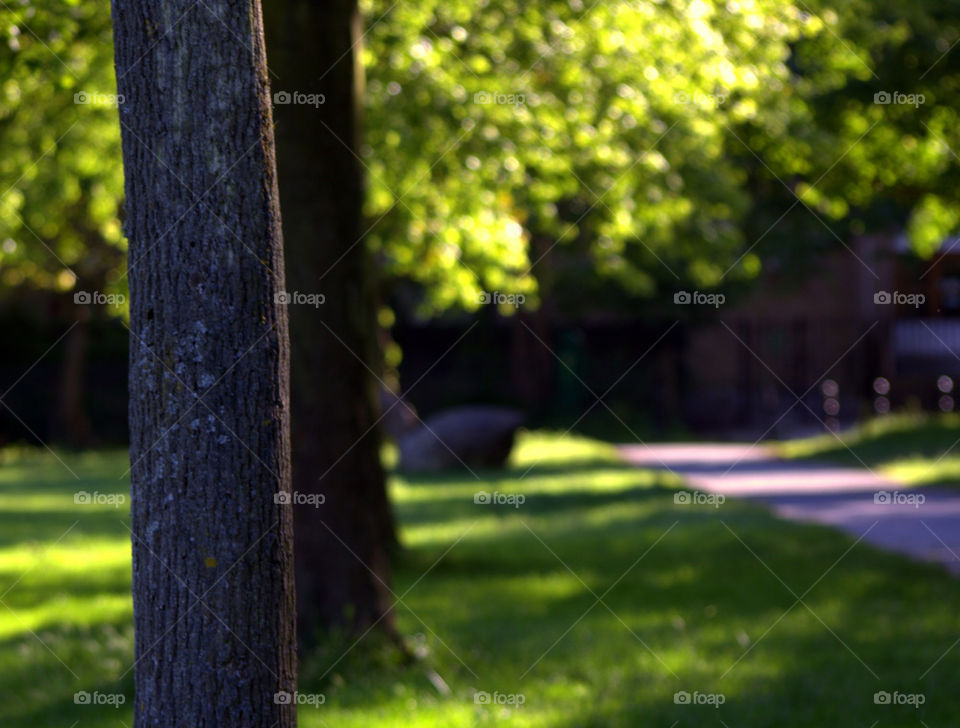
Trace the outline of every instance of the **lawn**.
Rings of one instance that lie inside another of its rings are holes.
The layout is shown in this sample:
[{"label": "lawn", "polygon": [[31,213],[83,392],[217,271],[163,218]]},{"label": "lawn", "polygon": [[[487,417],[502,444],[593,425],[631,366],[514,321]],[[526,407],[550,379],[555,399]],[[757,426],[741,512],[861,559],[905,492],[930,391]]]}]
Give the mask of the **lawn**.
[{"label": "lawn", "polygon": [[[955,676],[960,669],[958,614],[960,583],[938,568],[882,553],[829,529],[778,522],[759,507],[731,500],[718,507],[674,504],[676,482],[622,465],[608,446],[592,441],[534,433],[523,438],[512,467],[505,471],[393,478],[392,489],[406,549],[395,573],[398,624],[421,659],[409,666],[393,662],[365,642],[315,653],[303,664],[300,691],[324,695],[322,707],[301,707],[301,725],[311,728],[403,726],[695,727],[741,728],[837,726],[943,728],[956,724]],[[132,726],[132,640],[127,509],[108,503],[74,504],[75,491],[121,495],[126,487],[122,452],[54,457],[33,451],[6,451],[0,464],[0,724],[5,728],[72,728]],[[72,698],[78,690],[124,693],[123,706],[77,706]],[[876,705],[876,692],[890,692],[894,703],[921,694],[923,705]],[[502,504],[474,503],[479,492],[489,493]],[[692,695],[691,704],[675,703],[677,693]]]},{"label": "lawn", "polygon": [[960,487],[960,413],[932,414],[904,414],[874,419],[838,435],[827,434],[780,444],[777,449],[784,457],[828,461],[852,466],[867,467],[878,473],[888,475],[905,484]]}]

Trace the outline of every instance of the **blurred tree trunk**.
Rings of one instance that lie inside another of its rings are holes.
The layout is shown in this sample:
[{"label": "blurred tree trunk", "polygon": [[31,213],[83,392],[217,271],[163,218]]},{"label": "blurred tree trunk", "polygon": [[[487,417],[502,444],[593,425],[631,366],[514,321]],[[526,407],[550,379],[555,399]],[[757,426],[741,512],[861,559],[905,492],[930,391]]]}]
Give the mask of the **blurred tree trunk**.
[{"label": "blurred tree trunk", "polygon": [[553,353],[555,345],[552,328],[556,320],[553,302],[553,287],[555,278],[552,252],[556,246],[556,241],[548,235],[531,231],[530,246],[531,269],[537,277],[541,305],[535,310],[521,310],[513,317],[512,330],[512,378],[515,395],[528,411],[533,411],[537,417],[556,417],[558,413],[557,401],[559,368]]},{"label": "blurred tree trunk", "polygon": [[77,310],[75,324],[66,337],[64,355],[60,367],[58,413],[54,429],[56,437],[74,447],[84,447],[90,444],[90,426],[85,407],[85,394],[86,366],[89,343],[89,313],[82,308],[75,306]]},{"label": "blurred tree trunk", "polygon": [[378,374],[381,370],[376,323],[375,270],[362,236],[363,173],[357,154],[363,87],[360,18],[355,0],[268,0],[265,7],[270,69],[279,79],[274,82],[278,169],[284,220],[289,292],[324,294],[322,306],[291,305],[293,478],[296,492],[325,495],[323,506],[295,505],[298,615],[301,637],[308,640],[331,627],[356,633],[376,623],[393,635],[389,585],[389,553],[396,540],[380,457]]},{"label": "blurred tree trunk", "polygon": [[130,399],[134,623],[135,627],[135,727],[228,726],[239,728],[290,728],[296,724],[296,706],[276,695],[294,690],[296,661],[291,507],[277,494],[290,488],[287,311],[274,298],[283,288],[283,255],[260,1],[207,0],[200,8],[191,0],[127,0],[113,4],[117,83],[126,100],[121,109],[131,290]]}]

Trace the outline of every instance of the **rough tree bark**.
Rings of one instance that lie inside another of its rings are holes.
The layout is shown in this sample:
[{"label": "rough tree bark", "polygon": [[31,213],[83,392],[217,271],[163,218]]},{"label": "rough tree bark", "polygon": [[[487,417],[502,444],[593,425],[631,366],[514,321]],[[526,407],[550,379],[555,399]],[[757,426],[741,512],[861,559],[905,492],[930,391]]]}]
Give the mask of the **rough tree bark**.
[{"label": "rough tree bark", "polygon": [[124,157],[131,302],[130,399],[133,572],[135,642],[136,728],[200,727],[285,728],[295,726],[295,705],[276,697],[295,688],[295,636],[291,509],[277,493],[289,490],[288,339],[286,312],[275,300],[283,286],[283,260],[269,96],[259,1],[113,0],[113,16]]},{"label": "rough tree bark", "polygon": [[319,630],[360,631],[375,623],[392,635],[388,555],[396,540],[380,457],[378,384],[373,372],[379,371],[373,266],[362,237],[363,174],[356,155],[363,79],[360,51],[360,19],[355,0],[266,0],[265,11],[269,65],[274,75],[276,137],[289,291],[326,295],[322,307],[291,305],[293,477],[297,492],[325,495],[323,506],[295,505],[298,621],[303,639],[311,640]]}]

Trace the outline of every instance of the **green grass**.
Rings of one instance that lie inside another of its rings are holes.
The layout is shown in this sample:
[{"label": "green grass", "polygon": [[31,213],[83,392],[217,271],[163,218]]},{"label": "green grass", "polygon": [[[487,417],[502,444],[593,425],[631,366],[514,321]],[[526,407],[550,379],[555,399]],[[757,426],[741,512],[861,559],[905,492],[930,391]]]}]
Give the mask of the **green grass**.
[{"label": "green grass", "polygon": [[950,413],[941,415],[906,414],[874,419],[838,436],[828,434],[779,444],[776,450],[785,457],[828,461],[851,466],[867,467],[909,485],[934,485],[960,488],[960,414]]},{"label": "green grass", "polygon": [[[300,724],[308,728],[511,726],[670,728],[709,726],[736,728],[852,726],[943,728],[956,724],[955,676],[960,668],[960,648],[947,650],[960,635],[956,616],[960,583],[938,568],[873,550],[829,529],[780,522],[756,506],[729,500],[719,508],[674,505],[675,482],[619,464],[608,445],[535,433],[522,438],[513,467],[506,471],[395,478],[392,487],[406,548],[394,575],[398,624],[423,659],[408,667],[390,662],[365,645],[313,655],[303,664],[300,692],[322,692],[327,700],[321,708],[302,707]],[[123,493],[125,460],[120,452],[63,457],[80,482],[49,454],[11,453],[0,464],[0,594],[10,609],[0,606],[0,726],[18,728],[75,728],[132,726],[132,678],[124,674],[132,659],[129,548],[125,509],[73,504],[75,490]],[[128,700],[120,709],[73,705],[74,691],[124,692]],[[925,694],[920,709],[874,705],[873,694],[880,690]],[[724,694],[722,707],[676,705],[676,691]],[[477,491],[522,494],[526,501],[518,507],[474,504]],[[524,696],[522,707],[476,705],[476,691]]]}]

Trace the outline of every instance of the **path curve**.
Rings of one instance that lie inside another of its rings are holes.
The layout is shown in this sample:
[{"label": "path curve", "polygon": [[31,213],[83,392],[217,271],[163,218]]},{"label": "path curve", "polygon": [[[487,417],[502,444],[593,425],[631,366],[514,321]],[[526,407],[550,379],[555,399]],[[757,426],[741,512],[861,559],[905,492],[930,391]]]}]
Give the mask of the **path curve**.
[{"label": "path curve", "polygon": [[960,493],[934,488],[906,487],[889,478],[865,469],[780,459],[763,445],[715,443],[668,443],[652,445],[625,445],[618,448],[626,461],[642,467],[668,470],[681,477],[696,490],[765,502],[781,517],[792,520],[820,523],[841,529],[878,547],[902,553],[917,559],[939,563],[955,574],[960,575]]}]

